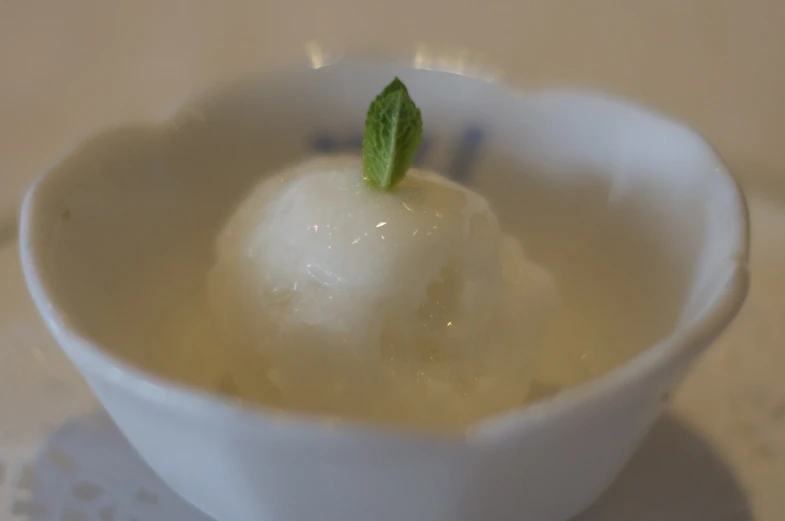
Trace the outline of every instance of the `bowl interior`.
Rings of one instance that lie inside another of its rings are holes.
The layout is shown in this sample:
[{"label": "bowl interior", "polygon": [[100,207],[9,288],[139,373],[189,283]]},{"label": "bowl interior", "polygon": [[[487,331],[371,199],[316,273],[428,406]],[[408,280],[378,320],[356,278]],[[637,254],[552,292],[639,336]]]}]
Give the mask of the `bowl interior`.
[{"label": "bowl interior", "polygon": [[733,183],[717,155],[691,130],[633,105],[593,95],[562,91],[522,95],[505,87],[449,73],[360,61],[349,61],[315,70],[294,70],[232,84],[180,109],[173,117],[157,125],[130,126],[103,133],[80,148],[37,185],[31,197],[33,258],[55,305],[77,331],[130,363],[186,383],[215,386],[223,371],[203,304],[205,275],[212,263],[214,235],[253,184],[282,165],[316,153],[359,151],[365,112],[370,101],[396,74],[405,82],[424,115],[425,137],[416,162],[476,188],[491,200],[506,228],[521,237],[528,254],[553,272],[561,294],[560,311],[547,330],[539,375],[544,389],[576,383],[606,372],[680,328],[686,327],[710,306],[732,274],[739,255],[744,255],[744,215]]}]

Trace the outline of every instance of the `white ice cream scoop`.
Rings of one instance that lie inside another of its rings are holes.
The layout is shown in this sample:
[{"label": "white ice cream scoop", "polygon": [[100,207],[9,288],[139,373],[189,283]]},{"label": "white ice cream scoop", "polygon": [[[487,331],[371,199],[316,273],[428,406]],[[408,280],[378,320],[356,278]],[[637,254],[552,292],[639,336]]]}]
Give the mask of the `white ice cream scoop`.
[{"label": "white ice cream scoop", "polygon": [[478,194],[439,175],[414,169],[392,190],[382,190],[365,180],[359,156],[320,157],[297,165],[264,179],[241,204],[217,239],[216,263],[210,274],[209,290],[212,309],[222,322],[221,335],[226,349],[240,350],[232,378],[238,396],[295,409],[426,426],[458,426],[523,402],[535,367],[543,323],[554,306],[555,290],[546,272],[525,258],[518,240],[504,233],[487,201]]}]

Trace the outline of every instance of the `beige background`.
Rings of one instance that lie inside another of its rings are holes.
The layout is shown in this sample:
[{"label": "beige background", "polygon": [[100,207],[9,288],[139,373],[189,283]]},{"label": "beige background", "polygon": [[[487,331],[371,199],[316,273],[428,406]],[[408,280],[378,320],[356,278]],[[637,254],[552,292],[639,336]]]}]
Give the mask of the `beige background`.
[{"label": "beige background", "polygon": [[[302,58],[304,42],[317,39],[331,49],[371,49],[410,50],[425,42],[467,47],[508,71],[523,85],[576,84],[598,87],[640,99],[690,122],[708,136],[740,177],[768,183],[785,182],[785,35],[785,1],[771,0],[423,0],[240,1],[174,0],[170,1],[0,0],[0,175],[3,180],[1,204],[24,186],[32,172],[37,172],[91,128],[118,120],[152,117],[190,91],[197,90],[222,77],[256,69],[270,63]],[[20,180],[9,185],[9,176]]]}]

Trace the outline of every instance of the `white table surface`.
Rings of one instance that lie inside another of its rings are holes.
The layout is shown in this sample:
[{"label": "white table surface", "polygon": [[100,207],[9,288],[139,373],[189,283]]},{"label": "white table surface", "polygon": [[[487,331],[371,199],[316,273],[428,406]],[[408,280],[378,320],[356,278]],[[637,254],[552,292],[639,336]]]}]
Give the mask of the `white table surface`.
[{"label": "white table surface", "polygon": [[351,0],[291,2],[128,1],[44,0],[26,2],[0,1],[0,521],[203,521],[203,517],[174,497],[148,472],[98,409],[95,400],[50,339],[33,310],[19,272],[13,219],[20,194],[30,181],[87,134],[110,124],[161,117],[185,96],[221,79],[303,56],[306,41],[319,41],[333,54],[353,48],[411,51],[422,45],[445,42],[476,50],[472,54],[443,44],[452,55],[477,56],[478,51],[522,85],[577,84],[603,88],[642,100],[692,123],[713,141],[742,181],[750,200],[753,233],[752,290],[740,317],[695,369],[628,469],[597,505],[577,521],[782,521],[785,517],[785,152],[785,3],[774,0],[569,0],[486,1],[481,9],[470,2],[403,0],[381,4]]}]

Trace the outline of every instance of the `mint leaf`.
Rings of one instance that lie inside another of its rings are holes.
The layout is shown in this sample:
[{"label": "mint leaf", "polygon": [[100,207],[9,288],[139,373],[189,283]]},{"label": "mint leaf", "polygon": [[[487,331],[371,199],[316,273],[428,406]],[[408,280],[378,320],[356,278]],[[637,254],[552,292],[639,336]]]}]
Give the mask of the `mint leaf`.
[{"label": "mint leaf", "polygon": [[369,107],[365,124],[362,149],[364,177],[382,189],[389,189],[402,180],[410,167],[422,137],[422,119],[420,111],[411,99],[405,85],[396,77],[375,99]]}]

